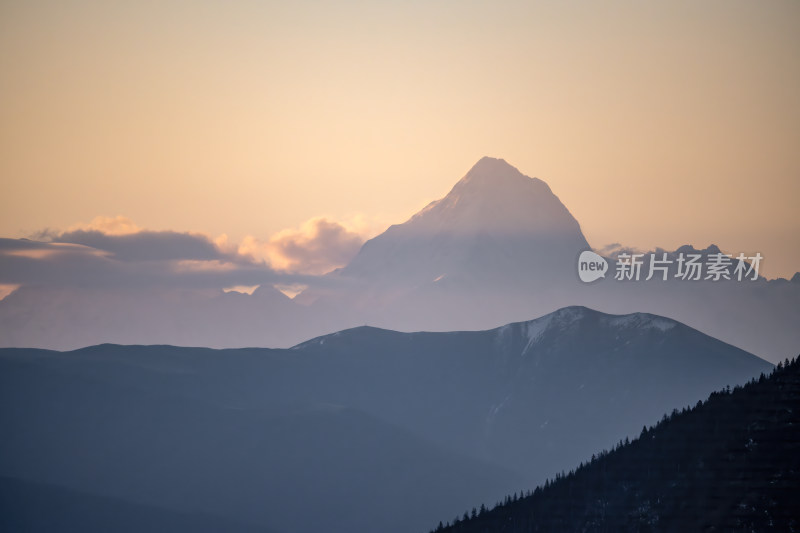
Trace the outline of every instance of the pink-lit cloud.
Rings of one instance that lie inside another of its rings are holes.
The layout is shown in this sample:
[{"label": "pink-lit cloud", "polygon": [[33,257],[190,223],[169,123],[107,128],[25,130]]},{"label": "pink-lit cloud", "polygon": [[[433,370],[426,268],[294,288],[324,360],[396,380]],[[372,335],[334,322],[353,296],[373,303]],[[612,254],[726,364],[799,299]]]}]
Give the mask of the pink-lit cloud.
[{"label": "pink-lit cloud", "polygon": [[284,229],[263,242],[253,237],[247,237],[239,244],[238,253],[256,260],[262,260],[277,270],[314,275],[324,274],[348,263],[357,253],[364,241],[363,235],[341,223],[321,217],[308,220],[298,228]]},{"label": "pink-lit cloud", "polygon": [[62,231],[49,229],[40,232],[31,239],[0,239],[0,284],[9,289],[3,293],[9,293],[19,286],[32,285],[92,287],[186,287],[209,288],[252,287],[264,284],[286,287],[302,287],[326,282],[317,276],[347,263],[357,252],[365,238],[359,232],[359,220],[347,225],[325,218],[313,218],[297,228],[285,229],[265,239],[246,237],[239,242],[233,242],[224,235],[214,238],[201,233],[150,230],[141,228],[128,218],[119,217],[98,217],[88,224],[79,224]]}]

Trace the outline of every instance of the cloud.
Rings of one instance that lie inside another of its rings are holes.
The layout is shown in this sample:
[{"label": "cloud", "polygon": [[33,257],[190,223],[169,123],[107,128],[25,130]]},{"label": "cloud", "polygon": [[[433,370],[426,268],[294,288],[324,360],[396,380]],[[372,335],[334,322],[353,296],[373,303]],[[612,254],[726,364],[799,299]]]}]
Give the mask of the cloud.
[{"label": "cloud", "polygon": [[114,258],[124,261],[200,260],[244,260],[206,235],[199,233],[168,231],[153,231],[140,228],[131,220],[124,216],[108,217],[100,216],[94,218],[90,223],[73,225],[65,231],[46,229],[31,236],[38,242],[80,245],[108,253]]},{"label": "cloud", "polygon": [[86,230],[80,229],[54,236],[51,242],[77,244],[108,252],[115,258],[126,261],[193,260],[235,260],[236,258],[224,253],[210,238],[202,234],[182,233],[171,231],[153,231],[141,230],[135,233],[121,234],[108,234],[98,230]]},{"label": "cloud", "polygon": [[37,241],[51,241],[63,234],[81,231],[90,232],[98,232],[108,235],[126,235],[136,233],[143,230],[129,218],[122,216],[111,217],[103,216],[98,216],[88,223],[81,223],[75,224],[64,231],[48,228],[35,233],[30,238]]},{"label": "cloud", "polygon": [[260,241],[252,237],[245,238],[238,247],[238,254],[265,261],[278,271],[316,275],[323,274],[347,264],[357,253],[365,239],[359,232],[349,228],[343,224],[323,217],[317,217],[307,221],[298,228],[285,229],[275,234],[266,242]]},{"label": "cloud", "polygon": [[[82,245],[37,242],[20,239],[0,239],[0,285],[25,285],[97,288],[140,288],[151,287],[174,288],[221,288],[242,285],[246,286],[281,283],[313,283],[314,277],[276,271],[263,263],[259,264],[224,257],[220,259],[164,259],[143,261],[121,259],[112,253]],[[128,258],[129,254],[122,254],[122,258]]]},{"label": "cloud", "polygon": [[210,288],[251,287],[264,284],[284,287],[329,286],[337,281],[318,276],[345,264],[356,254],[364,239],[357,231],[337,222],[322,217],[309,220],[298,228],[282,230],[264,241],[248,236],[239,243],[231,242],[224,234],[215,239],[200,233],[145,230],[124,217],[98,217],[88,224],[76,225],[63,232],[48,230],[37,233],[38,240],[0,238],[0,285],[11,287],[31,285],[97,288],[139,288],[152,287],[175,288]]},{"label": "cloud", "polygon": [[101,216],[97,216],[88,224],[79,224],[68,228],[67,232],[72,232],[81,230],[86,231],[97,231],[109,235],[124,235],[136,233],[143,230],[138,226],[129,218],[122,216],[111,217]]}]

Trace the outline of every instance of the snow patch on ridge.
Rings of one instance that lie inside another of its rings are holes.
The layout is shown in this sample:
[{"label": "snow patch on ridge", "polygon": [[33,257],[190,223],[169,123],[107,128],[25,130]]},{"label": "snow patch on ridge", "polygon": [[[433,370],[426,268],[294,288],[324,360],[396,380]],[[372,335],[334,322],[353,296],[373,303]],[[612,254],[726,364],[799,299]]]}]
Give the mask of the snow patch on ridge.
[{"label": "snow patch on ridge", "polygon": [[663,332],[670,330],[675,326],[676,322],[662,317],[659,317],[645,313],[633,313],[631,314],[611,317],[608,321],[609,325],[616,327],[623,328],[650,329],[656,329]]},{"label": "snow patch on ridge", "polygon": [[525,324],[525,334],[528,340],[524,350],[524,353],[541,338],[550,325],[553,315],[551,314]]}]

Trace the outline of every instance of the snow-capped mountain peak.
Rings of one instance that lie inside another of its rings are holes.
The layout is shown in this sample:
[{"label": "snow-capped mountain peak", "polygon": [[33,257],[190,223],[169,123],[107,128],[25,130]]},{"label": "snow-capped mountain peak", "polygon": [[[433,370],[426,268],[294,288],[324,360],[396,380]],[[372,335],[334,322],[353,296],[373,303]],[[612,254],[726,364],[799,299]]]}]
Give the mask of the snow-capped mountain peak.
[{"label": "snow-capped mountain peak", "polygon": [[428,283],[445,273],[449,279],[497,280],[510,275],[544,279],[561,274],[565,265],[571,265],[578,253],[589,248],[578,223],[546,183],[539,179],[528,177],[502,159],[484,157],[476,163],[445,197],[430,204],[404,223],[390,227],[387,231],[367,242],[349,265],[341,271],[345,275],[368,280],[384,279],[396,284],[405,280],[414,285]]}]

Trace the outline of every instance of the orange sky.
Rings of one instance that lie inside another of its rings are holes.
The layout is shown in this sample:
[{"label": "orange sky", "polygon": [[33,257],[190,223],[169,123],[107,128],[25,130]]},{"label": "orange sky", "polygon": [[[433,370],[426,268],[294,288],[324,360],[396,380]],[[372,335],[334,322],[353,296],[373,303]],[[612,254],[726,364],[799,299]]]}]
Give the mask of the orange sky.
[{"label": "orange sky", "polygon": [[247,236],[263,239],[322,215],[372,233],[390,223],[402,221],[431,200],[442,196],[483,154],[504,158],[526,174],[546,180],[579,221],[592,246],[616,242],[641,247],[718,244],[728,252],[762,252],[764,274],[789,276],[800,268],[800,102],[800,2],[621,2],[617,3],[361,2],[118,2],[62,1],[0,3],[0,237],[23,237],[45,228],[66,228],[101,216],[128,216],[139,228],[199,231],[241,242]]}]

